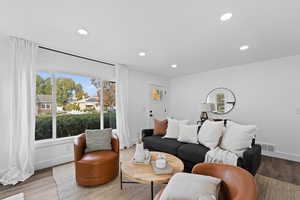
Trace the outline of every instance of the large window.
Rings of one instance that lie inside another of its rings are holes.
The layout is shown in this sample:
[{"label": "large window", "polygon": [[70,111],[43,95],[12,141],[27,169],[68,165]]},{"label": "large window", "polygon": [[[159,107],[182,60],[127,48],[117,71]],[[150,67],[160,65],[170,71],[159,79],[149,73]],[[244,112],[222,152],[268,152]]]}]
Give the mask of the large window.
[{"label": "large window", "polygon": [[[38,73],[36,76],[36,118],[35,139],[37,140],[48,139],[52,138],[52,134],[53,130],[52,127],[53,122],[52,115],[52,107],[53,103],[52,92],[53,78],[51,74],[47,73]],[[50,106],[47,108],[46,104]]]},{"label": "large window", "polygon": [[115,92],[115,86],[116,88],[115,82],[109,81],[104,81],[102,82],[103,86],[103,112],[105,117],[104,118],[104,128],[116,128],[116,111]]},{"label": "large window", "polygon": [[116,117],[115,94],[115,82],[88,77],[68,74],[53,74],[41,72],[38,72],[36,76],[36,124],[35,139],[38,140],[74,136],[82,133],[87,129],[91,129],[116,128]]}]

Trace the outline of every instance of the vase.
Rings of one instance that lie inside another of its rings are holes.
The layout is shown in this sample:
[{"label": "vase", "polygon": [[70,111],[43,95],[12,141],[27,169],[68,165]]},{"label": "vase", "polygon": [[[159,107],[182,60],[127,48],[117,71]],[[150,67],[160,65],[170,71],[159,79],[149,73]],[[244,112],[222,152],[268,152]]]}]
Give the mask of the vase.
[{"label": "vase", "polygon": [[145,158],[145,154],[144,150],[143,143],[137,143],[136,146],[136,150],[134,156],[134,160],[137,162],[144,162]]}]

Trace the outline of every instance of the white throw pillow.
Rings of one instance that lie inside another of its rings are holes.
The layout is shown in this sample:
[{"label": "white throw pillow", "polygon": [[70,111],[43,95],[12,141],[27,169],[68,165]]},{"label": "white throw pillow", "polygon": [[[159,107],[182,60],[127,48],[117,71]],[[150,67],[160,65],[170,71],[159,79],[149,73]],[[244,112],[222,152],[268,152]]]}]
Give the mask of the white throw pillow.
[{"label": "white throw pillow", "polygon": [[231,121],[228,121],[220,146],[222,148],[229,151],[236,153],[238,153],[245,150],[246,149],[250,146],[251,146],[252,140],[255,134],[256,130],[256,126],[252,125],[241,125]]},{"label": "white throw pillow", "polygon": [[168,184],[165,188],[161,196],[160,200],[213,200],[217,200],[221,179],[213,177],[187,173],[176,173],[170,180]]},{"label": "white throw pillow", "polygon": [[222,121],[217,122],[208,120],[206,120],[201,127],[199,132],[198,137],[199,143],[211,149],[213,149],[217,147],[220,141],[220,139],[223,133],[224,127],[224,122]]},{"label": "white throw pillow", "polygon": [[175,138],[177,139],[179,135],[179,124],[186,124],[186,125],[190,122],[187,120],[179,120],[168,118],[168,126],[166,136],[165,134],[164,138]]},{"label": "white throw pillow", "polygon": [[179,124],[179,134],[178,141],[183,142],[189,143],[193,143],[197,144],[198,143],[197,132],[199,126],[197,125],[187,125]]}]

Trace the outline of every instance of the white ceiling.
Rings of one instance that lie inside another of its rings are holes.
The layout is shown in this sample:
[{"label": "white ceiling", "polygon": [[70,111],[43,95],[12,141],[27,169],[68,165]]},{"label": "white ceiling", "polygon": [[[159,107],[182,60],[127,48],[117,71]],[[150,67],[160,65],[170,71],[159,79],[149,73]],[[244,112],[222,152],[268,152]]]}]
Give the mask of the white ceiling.
[{"label": "white ceiling", "polygon": [[[126,64],[135,69],[170,76],[177,76],[190,73],[209,70],[291,55],[300,54],[300,0],[294,0],[201,0],[88,0],[6,0],[1,0],[0,13],[0,32],[9,35],[13,35],[26,38],[40,43],[46,46],[79,54],[85,56],[113,62]],[[230,21],[224,22],[219,21],[221,13],[232,12],[233,16]],[[89,35],[85,37],[77,35],[76,30],[83,27],[89,31]],[[239,47],[244,44],[251,46],[248,51],[240,52]],[[141,51],[147,51],[147,57],[141,57],[137,55]],[[175,63],[179,66],[173,70],[170,65]]]}]

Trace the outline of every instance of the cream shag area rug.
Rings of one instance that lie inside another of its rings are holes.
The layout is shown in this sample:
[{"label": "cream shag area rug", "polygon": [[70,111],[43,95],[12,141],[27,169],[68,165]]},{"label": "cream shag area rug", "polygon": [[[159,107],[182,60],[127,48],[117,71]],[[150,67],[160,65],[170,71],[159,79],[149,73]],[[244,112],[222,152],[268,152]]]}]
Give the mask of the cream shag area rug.
[{"label": "cream shag area rug", "polygon": [[[146,200],[150,199],[150,185],[136,184],[123,184],[123,190],[120,190],[120,181],[119,177],[112,181],[104,185],[93,187],[82,187],[77,185],[75,179],[75,174],[74,163],[70,163],[68,164],[56,167],[53,170],[53,175],[56,183],[59,196],[60,200]],[[300,200],[300,186],[295,185],[280,181],[260,175],[256,175],[256,181],[258,186],[259,194],[259,200]],[[121,160],[128,160],[133,154],[132,150],[125,150],[127,151],[122,151]],[[154,193],[158,193],[157,192],[166,185],[155,185],[154,189]]]}]

